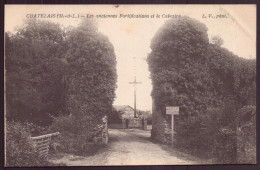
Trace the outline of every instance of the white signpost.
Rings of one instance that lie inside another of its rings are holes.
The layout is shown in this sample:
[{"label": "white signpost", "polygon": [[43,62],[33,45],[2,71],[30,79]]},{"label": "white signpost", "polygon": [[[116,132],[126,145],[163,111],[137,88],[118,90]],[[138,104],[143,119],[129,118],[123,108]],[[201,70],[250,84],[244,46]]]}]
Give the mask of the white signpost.
[{"label": "white signpost", "polygon": [[173,106],[167,106],[166,109],[166,113],[167,115],[171,115],[172,119],[171,122],[172,128],[171,126],[172,130],[171,128],[172,132],[172,143],[173,145],[174,131],[174,115],[178,115],[179,113],[179,107]]}]

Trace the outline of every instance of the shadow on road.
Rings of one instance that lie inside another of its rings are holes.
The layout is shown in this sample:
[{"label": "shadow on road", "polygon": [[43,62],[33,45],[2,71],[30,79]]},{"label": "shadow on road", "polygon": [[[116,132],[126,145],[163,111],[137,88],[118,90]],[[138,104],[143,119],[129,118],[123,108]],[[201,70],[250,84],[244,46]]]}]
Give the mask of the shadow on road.
[{"label": "shadow on road", "polygon": [[118,141],[129,142],[147,142],[151,142],[150,133],[150,131],[145,131],[138,129],[118,129],[116,130],[120,133],[111,132],[110,130],[109,137],[109,143],[120,142]]}]

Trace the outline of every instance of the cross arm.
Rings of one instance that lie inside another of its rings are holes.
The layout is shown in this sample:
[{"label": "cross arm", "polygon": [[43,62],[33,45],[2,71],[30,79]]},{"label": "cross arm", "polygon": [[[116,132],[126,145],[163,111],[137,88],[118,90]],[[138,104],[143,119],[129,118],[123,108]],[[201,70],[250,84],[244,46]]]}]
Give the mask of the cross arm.
[{"label": "cross arm", "polygon": [[129,84],[141,84],[141,82],[129,82]]}]

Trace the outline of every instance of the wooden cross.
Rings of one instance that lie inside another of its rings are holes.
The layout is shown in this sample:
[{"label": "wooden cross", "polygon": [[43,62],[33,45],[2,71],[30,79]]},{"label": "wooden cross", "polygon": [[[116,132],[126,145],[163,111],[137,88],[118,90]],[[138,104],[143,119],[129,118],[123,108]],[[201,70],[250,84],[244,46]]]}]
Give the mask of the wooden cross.
[{"label": "wooden cross", "polygon": [[129,82],[129,84],[133,84],[134,86],[134,118],[138,117],[136,115],[136,86],[137,84],[141,84],[141,82],[137,82],[136,79],[136,77],[134,77],[134,81],[133,82]]}]

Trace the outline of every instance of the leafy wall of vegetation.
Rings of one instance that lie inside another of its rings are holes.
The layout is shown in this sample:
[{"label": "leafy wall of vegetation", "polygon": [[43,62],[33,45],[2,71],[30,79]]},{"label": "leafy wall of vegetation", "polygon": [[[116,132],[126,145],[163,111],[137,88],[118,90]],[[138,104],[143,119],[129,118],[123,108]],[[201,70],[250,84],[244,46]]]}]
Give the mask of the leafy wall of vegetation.
[{"label": "leafy wall of vegetation", "polygon": [[[208,139],[215,137],[206,133],[213,134],[210,130],[211,125],[203,125],[199,128],[201,119],[212,119],[212,117],[218,117],[222,119],[222,124],[213,128],[214,132],[224,129],[230,129],[235,133],[237,125],[233,124],[236,113],[241,108],[248,105],[256,106],[256,61],[238,57],[226,49],[221,47],[219,43],[210,44],[207,33],[207,27],[203,24],[196,20],[188,17],[181,18],[168,20],[158,31],[152,40],[151,47],[152,51],[148,57],[149,71],[150,69],[153,88],[152,92],[152,96],[154,104],[153,119],[153,125],[152,136],[158,139],[163,138],[164,128],[160,125],[163,121],[170,122],[169,118],[165,114],[165,106],[180,106],[180,126],[177,131],[176,143],[192,150],[201,150],[205,141],[207,146],[212,146],[214,141],[219,141]],[[230,143],[223,144],[222,151],[228,148]],[[231,110],[224,113],[223,109],[231,107]],[[209,113],[214,109],[221,109],[214,111],[214,115]],[[214,152],[212,147],[207,151]],[[235,138],[229,140],[236,142]],[[204,139],[203,143],[200,139]],[[219,140],[219,137],[214,138]],[[197,140],[196,142],[191,140]]]},{"label": "leafy wall of vegetation", "polygon": [[[58,24],[47,21],[33,19],[29,19],[25,23],[15,34],[6,33],[5,42],[6,95],[7,121],[14,121],[23,123],[28,122],[50,128],[44,133],[56,131],[61,131],[60,145],[69,146],[73,153],[92,150],[88,149],[85,150],[81,148],[97,148],[92,146],[99,141],[99,136],[103,134],[104,126],[104,121],[103,117],[112,110],[112,104],[115,96],[116,82],[117,78],[116,69],[116,59],[113,47],[108,38],[98,32],[97,26],[95,22],[91,20],[83,20],[76,29],[73,27],[63,28]],[[7,139],[7,143],[13,141]],[[35,136],[40,134],[39,131]],[[13,157],[14,160],[19,158]]]},{"label": "leafy wall of vegetation", "polygon": [[6,132],[6,143],[5,166],[10,167],[19,166],[17,167],[26,166],[51,166],[54,164],[49,163],[45,158],[41,157],[36,153],[34,151],[33,144],[29,137],[30,135],[30,127],[22,123],[17,122],[13,121],[7,121],[6,124],[7,125]]},{"label": "leafy wall of vegetation", "polygon": [[[116,70],[116,59],[113,46],[109,41],[108,38],[98,32],[95,23],[85,19],[80,26],[70,31],[66,40],[66,44],[68,48],[67,52],[64,54],[68,65],[65,77],[66,84],[67,90],[68,88],[66,99],[66,106],[69,112],[74,116],[78,117],[78,119],[86,119],[84,123],[89,122],[101,121],[101,120],[106,114],[112,110],[112,104],[115,97],[116,81],[117,77]],[[93,127],[94,129],[97,123],[93,123]]]},{"label": "leafy wall of vegetation", "polygon": [[56,116],[60,112],[61,112],[64,105],[63,98],[63,94],[64,94],[62,82],[61,82],[64,66],[61,59],[65,55],[62,55],[62,43],[64,38],[62,30],[58,24],[43,21],[31,20],[27,20],[25,24],[22,28],[19,28],[16,34],[6,34],[5,64],[6,74],[6,95],[7,119],[10,120],[29,121],[40,125],[44,125],[51,121],[49,114]]}]

